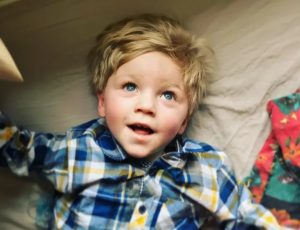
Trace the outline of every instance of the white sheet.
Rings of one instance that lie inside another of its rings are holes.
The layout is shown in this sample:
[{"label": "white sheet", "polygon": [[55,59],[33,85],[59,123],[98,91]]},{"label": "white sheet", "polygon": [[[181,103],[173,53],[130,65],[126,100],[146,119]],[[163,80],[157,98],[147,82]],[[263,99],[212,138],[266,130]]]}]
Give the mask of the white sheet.
[{"label": "white sheet", "polygon": [[241,178],[248,174],[257,154],[270,130],[268,116],[266,110],[266,101],[294,92],[300,85],[300,6],[300,1],[293,0],[283,1],[279,0],[267,1],[244,1],[239,1],[233,1],[228,5],[217,5],[192,19],[190,24],[192,29],[207,34],[210,38],[215,49],[219,64],[219,70],[216,77],[212,81],[208,95],[204,102],[204,106],[200,109],[191,126],[190,135],[213,144],[226,152],[230,157],[238,175]]}]

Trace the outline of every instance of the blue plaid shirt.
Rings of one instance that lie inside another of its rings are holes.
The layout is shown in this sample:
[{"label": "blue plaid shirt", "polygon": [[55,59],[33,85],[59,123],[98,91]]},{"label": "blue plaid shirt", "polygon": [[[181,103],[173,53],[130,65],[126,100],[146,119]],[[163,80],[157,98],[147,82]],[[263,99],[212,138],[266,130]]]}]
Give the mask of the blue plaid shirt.
[{"label": "blue plaid shirt", "polygon": [[252,203],[248,190],[238,183],[232,171],[227,162],[226,155],[209,145],[186,139],[176,138],[159,158],[152,162],[134,159],[128,156],[116,142],[102,119],[92,121],[71,129],[64,135],[57,135],[31,132],[27,130],[20,130],[6,121],[3,116],[0,120],[0,145],[1,155],[5,156],[8,165],[16,173],[22,175],[29,175],[34,172],[44,176],[50,180],[59,194],[56,198],[54,208],[54,229],[144,229],[199,229],[211,214],[216,216],[226,229],[236,229],[250,225],[262,226],[266,229],[281,229],[272,215],[261,206]]}]

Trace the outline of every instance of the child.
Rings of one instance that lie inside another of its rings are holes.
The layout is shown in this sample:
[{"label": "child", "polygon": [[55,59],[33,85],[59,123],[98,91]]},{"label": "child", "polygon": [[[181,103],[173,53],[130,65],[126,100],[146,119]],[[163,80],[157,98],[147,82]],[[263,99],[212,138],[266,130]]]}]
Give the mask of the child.
[{"label": "child", "polygon": [[98,36],[96,44],[89,56],[93,86],[98,98],[98,112],[101,117],[71,129],[64,135],[57,135],[32,132],[10,125],[2,115],[1,125],[1,154],[5,156],[8,164],[13,171],[22,175],[28,175],[34,172],[44,176],[52,183],[58,194],[55,198],[53,228],[58,229],[199,229],[212,216],[216,217],[223,228],[236,229],[258,226],[267,229],[280,229],[272,215],[261,206],[252,203],[248,191],[237,182],[224,153],[208,145],[184,138],[183,134],[191,116],[204,95],[206,82],[213,70],[213,52],[204,42],[196,39],[176,21],[168,17],[160,15],[141,15],[122,20],[109,26]]}]

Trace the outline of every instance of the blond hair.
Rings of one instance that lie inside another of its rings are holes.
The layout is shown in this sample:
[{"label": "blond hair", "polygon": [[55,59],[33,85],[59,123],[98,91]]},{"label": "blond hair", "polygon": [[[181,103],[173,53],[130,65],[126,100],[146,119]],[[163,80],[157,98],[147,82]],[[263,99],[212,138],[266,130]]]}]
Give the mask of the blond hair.
[{"label": "blond hair", "polygon": [[110,25],[97,37],[96,44],[91,50],[89,54],[89,68],[92,75],[91,83],[95,92],[102,92],[105,88],[109,77],[122,65],[140,55],[150,52],[158,51],[165,54],[177,63],[182,69],[184,84],[188,99],[189,107],[189,115],[191,115],[204,96],[206,91],[207,80],[213,72],[214,62],[214,53],[204,40],[198,39],[189,32],[177,21],[169,17],[163,15],[149,14],[145,14],[127,18]]}]

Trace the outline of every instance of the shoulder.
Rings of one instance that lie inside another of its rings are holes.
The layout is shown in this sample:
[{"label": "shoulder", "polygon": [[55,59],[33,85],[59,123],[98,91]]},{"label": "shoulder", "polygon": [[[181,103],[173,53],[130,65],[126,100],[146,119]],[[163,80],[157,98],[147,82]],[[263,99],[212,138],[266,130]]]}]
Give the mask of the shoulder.
[{"label": "shoulder", "polygon": [[186,138],[183,139],[182,151],[190,156],[190,160],[192,157],[193,161],[197,161],[203,165],[206,165],[217,169],[228,162],[228,158],[226,154],[222,151],[215,147],[207,143],[201,142],[194,140]]}]

